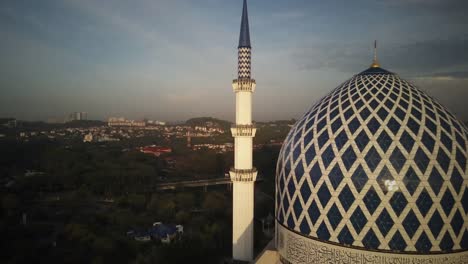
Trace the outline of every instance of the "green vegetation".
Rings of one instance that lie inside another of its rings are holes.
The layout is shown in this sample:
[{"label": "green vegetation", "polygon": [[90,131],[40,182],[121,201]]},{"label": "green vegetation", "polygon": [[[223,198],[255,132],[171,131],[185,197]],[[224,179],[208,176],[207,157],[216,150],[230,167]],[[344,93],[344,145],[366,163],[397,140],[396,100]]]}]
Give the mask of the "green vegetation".
[{"label": "green vegetation", "polygon": [[[231,255],[232,195],[226,186],[211,187],[205,192],[203,188],[179,189],[175,191],[155,192],[154,186],[160,182],[209,177],[223,177],[233,163],[233,152],[217,153],[211,150],[193,151],[187,148],[184,139],[171,138],[169,143],[159,136],[104,143],[83,143],[78,140],[52,141],[41,137],[25,142],[9,139],[0,140],[0,231],[4,242],[0,256],[0,263],[182,263],[189,259],[196,263],[219,263],[222,259]],[[255,151],[254,163],[264,181],[258,184],[255,219],[261,219],[274,212],[274,178],[279,146],[266,145]],[[138,242],[126,236],[128,230],[147,229],[155,222],[184,224],[184,234],[182,239],[168,245],[154,242]],[[173,149],[172,153],[156,157],[141,153],[134,148],[143,144],[159,144],[165,142]],[[265,144],[282,138],[287,132],[284,124],[278,133],[278,126],[262,125],[258,130],[271,136],[260,137]],[[272,238],[264,236],[257,220],[255,239],[257,253]],[[222,141],[233,138],[227,133],[207,140]],[[168,155],[178,161],[170,168],[165,159]],[[26,170],[32,171],[25,175]]]},{"label": "green vegetation", "polygon": [[295,120],[288,121],[280,121],[265,123],[256,123],[257,131],[256,135],[254,139],[254,144],[269,144],[273,142],[282,142],[285,138],[290,130],[291,127],[288,125],[293,125],[295,122]]}]

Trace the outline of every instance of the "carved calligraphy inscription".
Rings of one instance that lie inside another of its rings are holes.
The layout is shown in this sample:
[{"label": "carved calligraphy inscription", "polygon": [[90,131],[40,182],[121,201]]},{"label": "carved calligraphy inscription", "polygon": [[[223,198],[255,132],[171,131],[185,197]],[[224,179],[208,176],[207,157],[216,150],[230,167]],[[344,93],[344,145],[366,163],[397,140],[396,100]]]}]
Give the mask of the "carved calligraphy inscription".
[{"label": "carved calligraphy inscription", "polygon": [[306,239],[283,230],[279,230],[281,238],[284,234],[284,245],[286,248],[279,248],[283,263],[298,263],[311,264],[315,263],[322,264],[468,264],[468,252],[462,253],[444,254],[422,255],[399,254],[383,253],[353,249],[325,244],[317,241]]}]

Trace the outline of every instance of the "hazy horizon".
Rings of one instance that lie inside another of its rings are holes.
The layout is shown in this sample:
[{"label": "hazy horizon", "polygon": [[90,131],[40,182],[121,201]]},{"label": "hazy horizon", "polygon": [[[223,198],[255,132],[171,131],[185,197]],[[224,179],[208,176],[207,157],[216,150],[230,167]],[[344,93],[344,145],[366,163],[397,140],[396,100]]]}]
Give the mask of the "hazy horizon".
[{"label": "hazy horizon", "polygon": [[[149,119],[173,122],[186,120],[193,117],[208,116],[232,121],[234,117],[234,94],[230,85],[237,72],[237,49],[242,1],[199,0],[117,1],[57,0],[35,1],[8,0],[0,2],[0,32],[3,36],[0,48],[0,117],[12,117],[24,120],[44,120],[64,117],[73,112],[88,112],[88,119],[105,120],[109,117],[122,116],[131,119]],[[373,41],[377,38],[379,45],[379,57],[382,67],[398,74],[437,99],[462,120],[468,120],[467,100],[468,96],[468,35],[466,31],[468,2],[461,0],[407,0],[309,1],[299,0],[283,1],[249,0],[248,4],[252,46],[252,77],[257,80],[253,109],[254,119],[260,121],[281,120],[298,118],[317,101],[340,84],[368,67],[371,62]]]}]

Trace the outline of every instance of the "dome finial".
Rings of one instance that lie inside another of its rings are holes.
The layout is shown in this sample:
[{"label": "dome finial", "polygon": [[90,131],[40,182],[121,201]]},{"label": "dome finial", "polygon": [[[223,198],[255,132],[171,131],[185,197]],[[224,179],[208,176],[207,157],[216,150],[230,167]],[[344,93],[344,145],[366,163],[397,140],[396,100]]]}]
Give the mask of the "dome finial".
[{"label": "dome finial", "polygon": [[374,43],[374,54],[373,63],[371,64],[371,68],[376,68],[380,67],[380,64],[378,63],[377,56],[377,40],[375,40]]}]

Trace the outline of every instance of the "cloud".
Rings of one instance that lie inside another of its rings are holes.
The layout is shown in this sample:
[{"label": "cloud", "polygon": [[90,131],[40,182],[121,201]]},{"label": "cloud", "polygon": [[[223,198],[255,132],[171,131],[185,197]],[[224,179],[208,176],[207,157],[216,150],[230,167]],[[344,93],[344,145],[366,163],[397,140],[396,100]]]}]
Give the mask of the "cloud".
[{"label": "cloud", "polygon": [[[83,110],[104,117],[112,113],[121,113],[136,118],[155,116],[169,119],[212,114],[233,117],[234,102],[229,83],[236,73],[236,44],[238,36],[241,2],[210,0],[199,1],[185,0],[117,0],[107,1],[79,0],[46,0],[36,5],[15,2],[9,7],[0,9],[0,21],[8,21],[0,27],[0,33],[10,29],[17,37],[13,38],[8,35],[0,46],[3,61],[4,73],[0,79],[9,79],[15,86],[4,85],[9,92],[1,91],[7,106],[0,106],[0,112],[7,110],[14,114],[21,105],[45,116],[54,113]],[[268,1],[249,2],[252,36],[254,44],[253,63],[253,77],[258,79],[258,88],[255,98],[255,117],[263,119],[288,118],[296,116],[340,82],[369,66],[372,58],[372,41],[375,34],[385,36],[379,49],[379,59],[385,68],[414,78],[434,89],[452,87],[452,96],[461,101],[464,86],[468,55],[465,49],[466,36],[452,37],[465,32],[461,26],[445,31],[440,28],[452,28],[453,22],[447,23],[440,17],[461,13],[467,9],[449,7],[445,2],[461,4],[459,0],[388,0],[380,3],[398,3],[391,7],[382,5],[376,6],[374,0],[369,0],[364,10],[353,3],[340,3],[338,7],[335,1],[317,4],[312,1]],[[370,23],[360,14],[377,13],[383,20]],[[55,94],[62,104],[49,108],[45,106],[51,101],[47,93]],[[10,100],[8,94],[16,96],[14,102]],[[34,94],[28,102],[24,96]],[[200,98],[206,99],[208,103],[200,103]],[[461,110],[465,104],[457,103]]]},{"label": "cloud", "polygon": [[468,80],[468,71],[454,71],[456,72],[452,72],[434,73],[429,75],[413,77],[416,79],[429,79],[443,81],[449,81],[464,80]]},{"label": "cloud", "polygon": [[115,8],[111,6],[107,5],[102,2],[96,2],[85,0],[69,0],[66,2],[73,7],[94,17],[99,19],[103,22],[115,27],[117,29],[123,33],[128,34],[141,40],[151,43],[158,43],[163,45],[170,46],[167,37],[156,32],[146,30],[142,25],[138,24],[137,19],[131,19],[125,16]]},{"label": "cloud", "polygon": [[383,55],[383,59],[389,64],[394,65],[394,67],[405,69],[411,73],[416,74],[431,72],[445,71],[449,69],[464,67],[468,61],[468,51],[466,48],[466,44],[468,40],[468,35],[449,39],[437,39],[422,41],[414,43],[401,45],[391,49],[390,53]]},{"label": "cloud", "polygon": [[425,17],[433,20],[442,19],[446,24],[457,25],[463,24],[467,26],[466,11],[468,8],[468,1],[464,0],[380,0],[380,3],[383,7],[395,9],[400,13],[406,13],[416,17]]},{"label": "cloud", "polygon": [[445,11],[449,10],[454,11],[459,8],[463,7],[467,7],[468,5],[466,0],[379,0],[380,3],[388,6],[401,7],[412,8],[416,8],[423,11],[431,10],[440,12],[442,8]]},{"label": "cloud", "polygon": [[304,11],[300,10],[286,10],[288,11],[275,12],[271,14],[272,19],[279,20],[286,20],[286,21],[294,19],[301,19],[305,17],[306,15],[306,13]]},{"label": "cloud", "polygon": [[[468,41],[468,35],[449,39],[436,39],[420,41],[415,43],[409,43],[391,44],[379,49],[379,60],[385,68],[393,69],[405,74],[415,77],[425,76],[434,72],[449,73],[456,73],[453,77],[459,78],[461,73],[456,72],[467,67],[468,57],[468,49],[465,48]],[[359,42],[353,42],[339,43],[333,42],[327,43],[317,41],[309,44],[308,47],[297,48],[292,53],[292,58],[301,70],[323,70],[321,69],[335,70],[343,72],[353,72],[363,67],[363,62],[371,62],[371,50],[367,47],[370,45],[363,45]]]},{"label": "cloud", "polygon": [[459,118],[464,121],[468,121],[468,111],[466,111],[466,98],[468,98],[468,78],[453,78],[448,75],[439,77],[438,78],[436,73],[435,77],[416,78],[412,78],[409,80],[419,88],[427,93],[433,97],[443,105],[449,109],[454,114]]},{"label": "cloud", "polygon": [[363,62],[367,62],[371,63],[371,53],[366,51],[362,45],[350,43],[327,42],[318,40],[315,40],[306,46],[297,48],[291,51],[292,61],[295,61],[300,70],[310,71],[321,70],[329,70],[345,72],[354,72],[354,69],[361,69],[363,66]]}]

